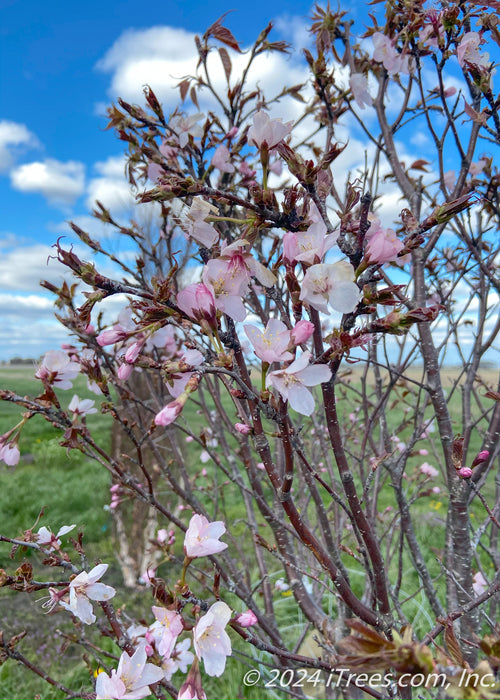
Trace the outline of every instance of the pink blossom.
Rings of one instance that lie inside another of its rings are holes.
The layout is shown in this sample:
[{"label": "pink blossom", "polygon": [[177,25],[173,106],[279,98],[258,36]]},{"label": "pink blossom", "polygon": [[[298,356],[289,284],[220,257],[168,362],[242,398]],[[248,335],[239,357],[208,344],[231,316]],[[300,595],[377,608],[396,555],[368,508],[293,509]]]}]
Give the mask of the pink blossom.
[{"label": "pink blossom", "polygon": [[169,425],[175,421],[182,411],[184,404],[180,402],[176,399],[165,406],[160,412],[156,414],[154,421],[156,425],[166,426]]},{"label": "pink blossom", "polygon": [[84,416],[90,414],[97,413],[97,410],[94,406],[96,401],[88,399],[81,399],[76,395],[74,395],[68,407],[68,410],[73,412],[75,415],[79,415]]},{"label": "pink blossom", "polygon": [[141,644],[131,658],[125,650],[121,655],[117,670],[112,669],[110,677],[103,671],[98,676],[96,682],[96,700],[114,699],[119,700],[136,700],[147,697],[152,694],[149,686],[162,680],[164,676],[163,670],[154,664],[146,663],[147,657],[145,649]]},{"label": "pink blossom", "polygon": [[201,684],[201,676],[199,668],[198,659],[194,658],[191,668],[185,681],[179,689],[178,700],[206,700],[206,695]]},{"label": "pink blossom", "polygon": [[8,466],[14,466],[19,463],[20,457],[20,451],[17,443],[13,442],[2,443],[0,439],[0,461],[2,461]]},{"label": "pink blossom", "polygon": [[224,522],[220,521],[216,521],[211,523],[202,515],[198,514],[194,514],[191,519],[187,530],[185,534],[184,549],[186,556],[190,558],[195,558],[203,556],[207,556],[218,553],[226,549],[228,545],[218,540],[227,531]]},{"label": "pink blossom", "polygon": [[205,673],[210,676],[221,676],[224,671],[226,663],[226,658],[232,654],[232,650],[230,638],[224,628],[228,623],[231,617],[231,610],[227,604],[222,601],[218,601],[211,606],[206,614],[199,620],[194,629],[193,636],[194,646],[197,657],[204,662]]},{"label": "pink blossom", "polygon": [[484,576],[481,572],[477,572],[473,577],[473,582],[472,587],[474,592],[476,596],[482,595],[489,585]]},{"label": "pink blossom", "polygon": [[457,470],[457,472],[458,476],[463,479],[469,479],[472,475],[472,469],[468,467],[463,467]]},{"label": "pink blossom", "polygon": [[478,453],[473,462],[471,466],[471,468],[473,468],[489,460],[490,454],[488,450],[483,450]]},{"label": "pink blossom", "polygon": [[213,205],[207,202],[200,197],[194,197],[184,225],[187,233],[199,243],[208,248],[212,247],[219,237],[217,230],[209,223],[205,220],[210,216],[218,214],[218,209]]},{"label": "pink blossom", "polygon": [[71,531],[77,526],[74,524],[70,526],[62,526],[55,536],[48,527],[42,526],[38,531],[38,533],[34,536],[37,543],[51,550],[58,549],[61,544],[61,540],[57,539]]},{"label": "pink blossom", "polygon": [[311,415],[315,407],[314,397],[307,387],[314,386],[328,381],[331,377],[331,370],[325,365],[309,365],[311,353],[305,352],[286,368],[272,372],[266,377],[266,387],[272,386],[281,394],[282,398],[289,401],[290,405],[294,410],[303,415]]},{"label": "pink blossom", "polygon": [[323,259],[326,253],[336,242],[338,237],[338,233],[327,234],[327,227],[321,219],[320,221],[312,223],[306,231],[293,233],[288,231],[283,237],[284,255],[285,259],[291,263],[298,261],[306,263],[310,265],[320,263]]},{"label": "pink blossom", "polygon": [[398,53],[391,39],[386,35],[380,32],[375,32],[372,37],[374,48],[373,59],[378,62],[382,63],[389,74],[402,73],[409,73],[409,62],[408,57]]},{"label": "pink blossom", "polygon": [[267,268],[253,257],[250,253],[245,251],[245,246],[248,245],[248,241],[244,239],[239,239],[233,243],[224,247],[221,251],[220,259],[224,260],[228,265],[228,269],[238,279],[242,279],[243,275],[249,284],[253,275],[261,284],[266,287],[271,287],[276,281],[276,276]]},{"label": "pink blossom", "polygon": [[127,381],[133,373],[134,369],[133,364],[125,363],[120,364],[117,371],[117,375],[119,379],[123,381]]},{"label": "pink blossom", "polygon": [[103,347],[107,345],[114,344],[127,338],[129,333],[117,324],[113,329],[103,331],[98,335],[96,339],[99,345]]},{"label": "pink blossom", "polygon": [[295,326],[290,333],[292,342],[295,346],[300,345],[306,342],[312,335],[314,331],[314,325],[312,322],[302,319]]},{"label": "pink blossom", "polygon": [[162,656],[170,656],[176,642],[178,636],[184,629],[182,616],[176,612],[162,607],[152,606],[152,612],[157,620],[150,626],[149,630],[154,640],[158,653]]},{"label": "pink blossom", "polygon": [[346,261],[341,261],[331,264],[317,264],[308,268],[305,274],[299,299],[306,302],[316,309],[325,313],[329,313],[329,305],[335,310],[345,313],[350,313],[355,309],[360,297],[360,292],[354,280],[354,271],[351,264]]},{"label": "pink blossom", "polygon": [[143,572],[139,578],[139,582],[143,584],[147,587],[153,586],[153,580],[156,576],[157,569],[153,567],[149,567]]},{"label": "pink blossom", "polygon": [[186,364],[186,371],[181,371],[169,374],[168,378],[167,387],[169,392],[174,398],[178,398],[185,390],[188,383],[193,374],[194,373],[187,368],[197,368],[203,363],[204,359],[203,355],[198,351],[194,349],[185,350],[180,359],[181,362]]},{"label": "pink blossom", "polygon": [[436,469],[431,465],[426,462],[424,462],[420,467],[420,472],[430,477],[436,477],[439,473],[437,469]]},{"label": "pink blossom", "polygon": [[271,119],[268,114],[262,111],[258,111],[253,118],[253,124],[248,131],[247,140],[249,144],[253,144],[260,149],[264,147],[270,150],[285,138],[291,132],[294,122],[282,123],[281,119]]},{"label": "pink blossom", "polygon": [[377,228],[373,234],[369,236],[365,251],[366,259],[371,263],[375,263],[382,264],[396,260],[400,251],[404,248],[403,242],[399,240],[394,230],[389,228],[385,230],[381,228]]},{"label": "pink blossom", "polygon": [[173,674],[179,670],[183,673],[186,673],[188,666],[194,661],[194,655],[189,649],[191,643],[189,637],[178,643],[169,658],[163,658],[161,666],[164,672],[164,676],[167,681],[170,681]]},{"label": "pink blossom", "polygon": [[214,295],[210,289],[203,283],[195,283],[189,285],[177,294],[177,305],[189,317],[199,321],[204,320],[213,326],[216,322],[216,312]]},{"label": "pink blossom", "polygon": [[290,331],[283,322],[277,319],[270,318],[264,331],[252,325],[245,325],[244,328],[246,334],[252,344],[255,353],[259,359],[270,364],[273,362],[281,362],[293,359],[293,355],[287,350],[291,343],[291,338]]},{"label": "pink blossom", "polygon": [[349,83],[351,91],[356,102],[360,109],[365,109],[366,106],[370,106],[374,103],[368,89],[368,79],[367,75],[360,73],[351,73]]},{"label": "pink blossom", "polygon": [[51,350],[46,353],[35,375],[36,378],[47,380],[62,389],[68,389],[72,388],[71,380],[77,376],[80,370],[79,363],[70,361],[68,356],[63,350]]},{"label": "pink blossom", "polygon": [[202,277],[205,284],[212,292],[215,299],[215,306],[236,321],[243,321],[246,316],[246,310],[242,298],[248,290],[249,277],[247,269],[233,264],[231,260],[220,258],[216,258],[208,261],[204,268]]},{"label": "pink blossom", "polygon": [[281,578],[276,580],[275,585],[276,590],[283,592],[285,592],[289,589],[289,585],[285,582],[283,578]]},{"label": "pink blossom", "polygon": [[472,31],[464,34],[460,43],[457,49],[457,56],[459,64],[463,68],[468,63],[477,67],[488,68],[490,63],[488,53],[482,54],[479,51],[479,47],[482,42],[480,35],[476,32]]},{"label": "pink blossom", "polygon": [[234,166],[231,164],[230,159],[229,149],[224,145],[220,145],[216,150],[212,158],[211,162],[212,166],[218,169],[222,172],[233,173],[235,170]]},{"label": "pink blossom", "polygon": [[246,628],[257,624],[258,620],[255,614],[249,608],[246,612],[236,615],[235,620],[239,625]]},{"label": "pink blossom", "polygon": [[475,162],[471,164],[469,168],[469,175],[473,176],[477,175],[483,172],[488,163],[488,159],[484,157]]},{"label": "pink blossom", "polygon": [[236,423],[234,427],[240,433],[244,435],[249,435],[252,431],[252,430],[251,426],[245,423]]},{"label": "pink blossom", "polygon": [[110,586],[97,582],[104,574],[108,568],[108,564],[100,564],[95,567],[88,573],[84,571],[77,575],[70,583],[70,600],[69,604],[61,601],[61,605],[86,624],[91,624],[96,620],[90,600],[101,601],[106,601],[112,598],[116,593],[115,589]]},{"label": "pink blossom", "polygon": [[203,113],[198,113],[193,115],[187,116],[176,115],[170,119],[169,126],[177,137],[181,148],[183,148],[187,145],[190,136],[193,138],[201,137],[203,134],[203,128],[196,123],[205,116]]}]

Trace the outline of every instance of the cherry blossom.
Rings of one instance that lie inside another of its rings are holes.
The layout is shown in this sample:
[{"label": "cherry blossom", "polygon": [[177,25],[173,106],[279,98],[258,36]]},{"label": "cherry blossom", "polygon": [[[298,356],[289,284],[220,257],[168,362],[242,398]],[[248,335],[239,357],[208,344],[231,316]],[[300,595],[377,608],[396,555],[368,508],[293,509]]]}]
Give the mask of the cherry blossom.
[{"label": "cherry blossom", "polygon": [[275,283],[277,278],[272,272],[253,257],[250,253],[245,251],[245,246],[248,245],[248,241],[244,239],[239,239],[233,243],[224,247],[221,252],[220,258],[228,264],[228,272],[239,280],[246,279],[247,284],[250,283],[252,276],[256,277],[259,282],[266,287],[270,287]]},{"label": "cherry blossom", "polygon": [[77,526],[74,524],[70,526],[62,526],[55,536],[48,527],[42,526],[34,536],[35,539],[38,544],[44,546],[50,550],[58,549],[60,547],[61,543],[60,537],[63,536],[73,530]]},{"label": "cherry blossom", "polygon": [[372,37],[374,48],[373,59],[378,62],[382,63],[389,74],[402,73],[409,73],[409,61],[408,57],[398,53],[391,39],[386,35],[380,32],[375,32]]},{"label": "cherry blossom", "polygon": [[261,150],[264,147],[270,150],[286,137],[291,131],[293,126],[293,122],[284,123],[279,119],[271,119],[267,113],[259,110],[253,117],[253,126],[250,127],[247,137],[248,143],[254,145]]},{"label": "cherry blossom", "polygon": [[314,398],[308,387],[327,382],[331,377],[331,370],[325,365],[309,365],[311,353],[305,352],[285,369],[272,372],[266,377],[266,387],[272,386],[279,392],[283,399],[288,400],[292,408],[300,414],[309,416],[313,413],[315,406]]},{"label": "cherry blossom", "polygon": [[317,222],[312,223],[306,231],[302,232],[286,232],[283,238],[283,254],[286,261],[292,263],[298,261],[311,265],[322,261],[326,253],[336,242],[338,237],[338,233],[327,234],[327,228],[322,220]]},{"label": "cherry blossom", "polygon": [[213,205],[207,202],[200,197],[195,197],[187,214],[187,218],[184,223],[184,227],[189,235],[202,245],[209,248],[212,247],[219,237],[217,230],[211,224],[206,221],[208,217],[218,213],[218,209]]},{"label": "cherry blossom", "polygon": [[345,313],[350,313],[355,309],[360,297],[360,292],[354,281],[354,272],[350,263],[346,261],[339,261],[332,264],[317,264],[308,268],[305,274],[299,299],[306,302],[316,309],[325,313],[329,313],[329,305],[335,310]]},{"label": "cherry blossom", "polygon": [[177,115],[171,118],[169,124],[170,129],[177,135],[180,147],[183,148],[187,145],[190,136],[193,138],[201,137],[203,134],[203,128],[196,123],[205,116],[202,112],[185,117],[180,115]]},{"label": "cherry blossom", "polygon": [[203,660],[205,671],[209,676],[221,676],[224,671],[226,663],[226,658],[232,654],[232,650],[230,638],[224,628],[228,623],[231,617],[231,610],[227,604],[222,601],[218,601],[211,606],[206,614],[199,620],[194,629],[193,636],[194,647],[198,659]]},{"label": "cherry blossom", "polygon": [[164,672],[166,681],[171,680],[172,675],[179,670],[183,673],[186,673],[188,666],[194,661],[194,654],[189,650],[191,642],[189,638],[187,638],[177,644],[169,657],[163,658],[161,666]]},{"label": "cherry blossom", "polygon": [[366,106],[371,106],[373,103],[373,99],[370,94],[368,88],[368,76],[362,73],[351,73],[349,83],[351,91],[356,102],[360,109],[365,109]]},{"label": "cherry blossom", "polygon": [[370,229],[367,233],[367,244],[365,250],[367,260],[371,263],[375,263],[382,264],[396,260],[400,251],[404,248],[403,242],[399,239],[393,229],[385,229],[378,227],[370,236]]},{"label": "cherry blossom", "polygon": [[252,431],[252,430],[251,426],[245,423],[235,423],[235,429],[240,433],[244,435],[249,435]]},{"label": "cherry blossom", "polygon": [[108,568],[108,564],[99,564],[88,573],[84,571],[79,574],[71,581],[69,586],[70,600],[69,604],[61,601],[62,606],[86,624],[91,624],[96,620],[90,600],[101,601],[106,601],[112,598],[116,593],[115,589],[110,586],[97,582],[104,574]]},{"label": "cherry blossom", "polygon": [[224,145],[220,145],[216,150],[212,158],[211,162],[212,166],[218,169],[222,172],[233,173],[235,170],[234,166],[231,164],[230,159],[229,149]]},{"label": "cherry blossom", "polygon": [[174,398],[178,398],[184,391],[189,380],[193,376],[193,372],[188,369],[189,367],[196,368],[200,366],[204,360],[202,353],[194,349],[186,349],[179,360],[186,365],[186,371],[182,371],[169,374],[167,386],[169,392]]},{"label": "cherry blossom", "polygon": [[426,462],[424,462],[420,467],[420,472],[430,477],[436,477],[439,473],[437,469],[436,469],[431,465]]},{"label": "cherry blossom", "polygon": [[72,399],[68,407],[68,410],[73,412],[76,415],[84,416],[90,414],[97,413],[97,409],[94,407],[95,401],[88,399],[81,399],[75,394]]},{"label": "cherry blossom", "polygon": [[457,49],[457,58],[461,67],[465,67],[467,63],[479,67],[488,68],[490,62],[488,53],[482,54],[479,51],[479,47],[481,43],[481,37],[477,32],[472,31],[464,34],[460,43]]},{"label": "cherry blossom", "polygon": [[245,325],[244,330],[251,343],[258,358],[267,363],[287,361],[293,359],[293,355],[287,350],[291,343],[291,336],[290,331],[283,322],[277,319],[270,318],[264,331],[252,325]]},{"label": "cherry blossom", "polygon": [[16,442],[11,442],[3,443],[0,439],[0,461],[2,461],[8,466],[14,466],[19,463],[20,457],[20,451],[18,446]]},{"label": "cherry blossom", "polygon": [[184,630],[182,616],[176,612],[162,607],[152,606],[152,612],[157,620],[150,626],[149,631],[154,639],[157,651],[162,656],[170,656],[176,642],[178,635]]},{"label": "cherry blossom", "polygon": [[249,608],[246,612],[236,615],[235,620],[239,625],[246,628],[255,625],[258,621],[256,615]]},{"label": "cherry blossom", "polygon": [[473,577],[473,581],[472,586],[474,592],[476,596],[482,595],[488,586],[488,582],[486,580],[484,576],[481,572],[477,572]]},{"label": "cherry blossom", "polygon": [[119,700],[138,700],[151,695],[150,685],[158,682],[163,679],[164,673],[162,669],[154,664],[146,663],[147,657],[145,649],[142,644],[135,652],[131,658],[125,650],[121,655],[117,670],[112,669],[110,677],[103,671],[97,676],[96,685],[96,700],[114,699]]},{"label": "cherry blossom", "polygon": [[165,406],[155,417],[154,421],[156,425],[165,426],[169,425],[175,421],[182,411],[184,404],[177,399]]},{"label": "cherry blossom", "polygon": [[177,294],[177,305],[189,317],[199,321],[205,321],[213,327],[216,323],[215,317],[216,315],[215,300],[212,292],[204,283],[195,283],[189,285]]},{"label": "cherry blossom", "polygon": [[35,375],[36,378],[47,380],[61,389],[68,389],[72,388],[72,384],[70,380],[74,379],[80,372],[80,367],[79,363],[71,361],[67,354],[61,350],[50,350],[45,355]]},{"label": "cherry blossom", "polygon": [[205,516],[198,514],[194,514],[191,519],[187,530],[185,534],[184,549],[187,557],[194,558],[216,554],[226,549],[228,545],[218,540],[226,531],[225,524],[221,521],[217,521],[210,523]]},{"label": "cherry blossom", "polygon": [[304,343],[310,338],[314,331],[314,325],[312,322],[302,319],[295,326],[290,333],[292,343],[296,346]]},{"label": "cherry blossom", "polygon": [[246,316],[246,310],[242,300],[248,289],[249,275],[246,267],[243,267],[233,264],[232,259],[216,258],[208,261],[204,268],[202,278],[204,283],[211,291],[214,297],[216,308],[225,313],[236,321],[243,321]]},{"label": "cherry blossom", "polygon": [[200,673],[198,659],[194,658],[193,662],[186,679],[179,689],[178,700],[206,700],[207,696],[203,690],[201,683],[201,675]]}]

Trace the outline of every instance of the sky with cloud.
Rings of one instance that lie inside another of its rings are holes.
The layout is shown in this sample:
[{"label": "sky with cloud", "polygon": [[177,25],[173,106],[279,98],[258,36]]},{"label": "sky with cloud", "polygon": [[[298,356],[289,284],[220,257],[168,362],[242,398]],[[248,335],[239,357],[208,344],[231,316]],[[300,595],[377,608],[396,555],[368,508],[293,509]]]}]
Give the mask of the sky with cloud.
[{"label": "sky with cloud", "polygon": [[[106,108],[119,97],[135,103],[143,102],[142,86],[150,84],[168,112],[174,109],[178,100],[177,82],[195,69],[196,57],[193,39],[230,8],[225,23],[244,47],[249,46],[269,21],[275,22],[274,38],[288,40],[300,49],[309,41],[307,31],[310,0],[237,1],[217,0],[208,3],[197,0],[158,3],[153,10],[130,0],[88,0],[84,3],[62,3],[58,0],[2,0],[2,20],[0,31],[0,195],[2,216],[0,222],[0,361],[16,356],[35,357],[65,341],[65,332],[53,318],[52,296],[39,287],[41,278],[59,282],[64,269],[54,258],[53,244],[62,235],[67,246],[76,242],[67,222],[71,220],[98,237],[105,234],[100,224],[88,216],[97,198],[116,214],[125,216],[132,210],[133,198],[124,178],[123,145],[111,131],[106,131]],[[250,77],[266,91],[278,92],[285,82],[291,85],[305,80],[305,64],[299,52],[289,57],[278,54],[259,58]],[[351,142],[339,161],[345,171],[363,161],[366,145],[354,131],[344,132]],[[357,0],[348,6],[360,27],[368,20],[366,4]],[[290,100],[279,105],[285,122],[298,114],[299,104]],[[395,216],[401,207],[397,197],[387,191],[384,209]],[[223,85],[224,75],[219,66],[214,79]],[[234,56],[234,71],[245,58]],[[408,145],[401,143],[401,154],[405,155]],[[412,147],[419,149],[417,133]]]}]

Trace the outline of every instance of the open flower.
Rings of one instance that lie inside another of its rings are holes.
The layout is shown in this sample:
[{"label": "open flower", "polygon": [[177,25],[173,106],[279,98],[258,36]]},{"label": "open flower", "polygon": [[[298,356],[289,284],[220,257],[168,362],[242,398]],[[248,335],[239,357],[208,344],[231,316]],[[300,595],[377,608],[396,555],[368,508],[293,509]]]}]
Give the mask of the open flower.
[{"label": "open flower", "polygon": [[331,371],[325,364],[309,365],[311,353],[306,351],[285,369],[272,372],[266,377],[266,387],[272,386],[281,394],[282,398],[289,401],[291,407],[300,414],[309,416],[313,413],[315,405],[314,398],[308,387],[327,382],[331,377]]},{"label": "open flower", "polygon": [[305,274],[299,299],[308,303],[314,308],[325,313],[329,313],[329,306],[343,313],[350,313],[355,309],[360,297],[360,292],[354,281],[354,271],[351,264],[346,261],[339,261],[332,264],[319,264],[309,267]]},{"label": "open flower", "polygon": [[225,525],[222,521],[218,521],[210,523],[203,515],[196,514],[191,517],[188,529],[185,534],[184,549],[187,557],[193,558],[215,554],[220,552],[226,549],[228,545],[218,540],[226,531]]},{"label": "open flower", "polygon": [[356,102],[360,109],[365,109],[366,105],[371,106],[373,103],[373,99],[370,94],[368,88],[368,80],[367,75],[360,73],[351,73],[349,83],[351,91]]},{"label": "open flower", "polygon": [[97,582],[104,574],[108,568],[108,564],[100,564],[95,567],[88,573],[84,571],[77,575],[70,583],[70,600],[69,604],[61,601],[60,605],[66,609],[86,624],[91,624],[96,620],[90,600],[101,601],[106,601],[112,598],[116,593],[115,589],[110,586]]},{"label": "open flower", "polygon": [[149,631],[154,639],[157,651],[162,656],[170,656],[175,645],[178,635],[184,630],[182,617],[179,613],[159,606],[152,606],[152,611],[155,616],[156,620],[150,627]]},{"label": "open flower", "polygon": [[195,197],[193,201],[184,223],[184,227],[187,233],[200,244],[209,248],[216,242],[219,236],[218,232],[210,223],[206,221],[208,217],[218,213],[218,209],[213,205],[207,202],[200,197]]},{"label": "open flower", "polygon": [[228,623],[231,617],[231,610],[227,604],[222,601],[218,601],[211,606],[206,614],[199,620],[194,629],[193,636],[194,646],[197,657],[204,662],[205,672],[210,676],[221,676],[224,671],[226,663],[226,658],[232,654],[232,650],[230,638],[224,628]]},{"label": "open flower", "polygon": [[131,658],[125,650],[121,655],[117,670],[112,669],[110,677],[103,671],[98,676],[96,682],[96,700],[114,699],[119,700],[137,700],[151,695],[150,685],[158,682],[163,679],[164,673],[162,669],[154,664],[146,663],[147,657],[144,645],[140,645]]},{"label": "open flower", "polygon": [[72,399],[68,407],[68,410],[73,412],[76,415],[84,416],[90,414],[97,413],[97,409],[94,407],[95,401],[88,399],[81,399],[75,394]]},{"label": "open flower", "polygon": [[268,114],[262,111],[258,111],[253,118],[253,126],[250,127],[247,138],[249,144],[253,144],[260,149],[264,146],[271,149],[286,137],[292,131],[293,122],[284,123],[279,119],[271,119]]},{"label": "open flower", "polygon": [[50,529],[44,526],[40,527],[40,528],[35,536],[36,542],[40,545],[46,547],[50,550],[58,549],[61,545],[61,541],[59,538],[73,530],[77,526],[74,524],[70,526],[62,526],[55,536]]},{"label": "open flower", "polygon": [[194,655],[189,649],[191,643],[189,638],[187,638],[177,644],[169,657],[163,658],[161,666],[164,672],[165,678],[168,682],[174,673],[179,670],[183,673],[186,673],[188,666],[194,661]]},{"label": "open flower", "polygon": [[291,335],[290,331],[283,322],[277,319],[271,318],[268,322],[265,329],[262,330],[252,325],[245,325],[244,328],[246,334],[253,346],[255,353],[259,359],[270,364],[273,362],[280,362],[290,360],[294,357],[287,349],[291,344]]},{"label": "open flower", "polygon": [[235,170],[234,166],[231,164],[230,159],[229,149],[224,145],[220,145],[216,150],[212,158],[211,162],[212,166],[218,169],[222,172],[233,173]]},{"label": "open flower", "polygon": [[68,356],[63,350],[51,350],[46,353],[35,375],[37,379],[47,380],[61,389],[68,389],[72,388],[71,380],[77,376],[80,370],[79,363],[70,361]]}]

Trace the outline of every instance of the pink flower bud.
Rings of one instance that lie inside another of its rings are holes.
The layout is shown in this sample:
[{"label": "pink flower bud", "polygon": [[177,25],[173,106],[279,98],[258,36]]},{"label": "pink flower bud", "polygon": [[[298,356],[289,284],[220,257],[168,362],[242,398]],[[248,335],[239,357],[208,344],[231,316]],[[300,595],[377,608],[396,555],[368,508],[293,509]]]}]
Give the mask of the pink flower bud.
[{"label": "pink flower bud", "polygon": [[239,625],[246,628],[255,625],[258,621],[256,615],[249,608],[246,612],[236,615],[235,620]]},{"label": "pink flower bud", "polygon": [[0,461],[4,461],[6,465],[10,466],[14,466],[19,463],[20,457],[20,451],[16,443],[11,442],[2,446],[0,442]]},{"label": "pink flower bud", "polygon": [[472,475],[472,469],[468,467],[463,467],[459,469],[458,469],[457,473],[460,478],[465,479],[469,479]]},{"label": "pink flower bud", "polygon": [[96,339],[98,343],[101,347],[115,343],[125,339],[127,336],[127,332],[120,328],[108,330],[102,332],[98,335]]},{"label": "pink flower bud", "polygon": [[154,421],[156,425],[166,426],[174,422],[181,412],[184,405],[175,400],[164,407],[155,417]]},{"label": "pink flower bud", "polygon": [[137,359],[145,342],[141,341],[137,341],[132,344],[128,349],[125,355],[125,359],[127,363],[133,364]]},{"label": "pink flower bud", "polygon": [[483,463],[488,461],[489,459],[490,454],[488,450],[483,450],[478,453],[471,466],[471,468],[473,468]]},{"label": "pink flower bud", "polygon": [[314,331],[314,324],[311,322],[303,319],[297,323],[291,332],[291,338],[294,345],[300,345],[305,342],[310,338]]},{"label": "pink flower bud", "polygon": [[242,423],[236,423],[234,427],[240,433],[244,435],[248,435],[252,432],[252,428],[248,424]]},{"label": "pink flower bud", "polygon": [[119,366],[117,373],[118,377],[123,381],[127,381],[130,377],[134,369],[134,366],[125,362]]}]

